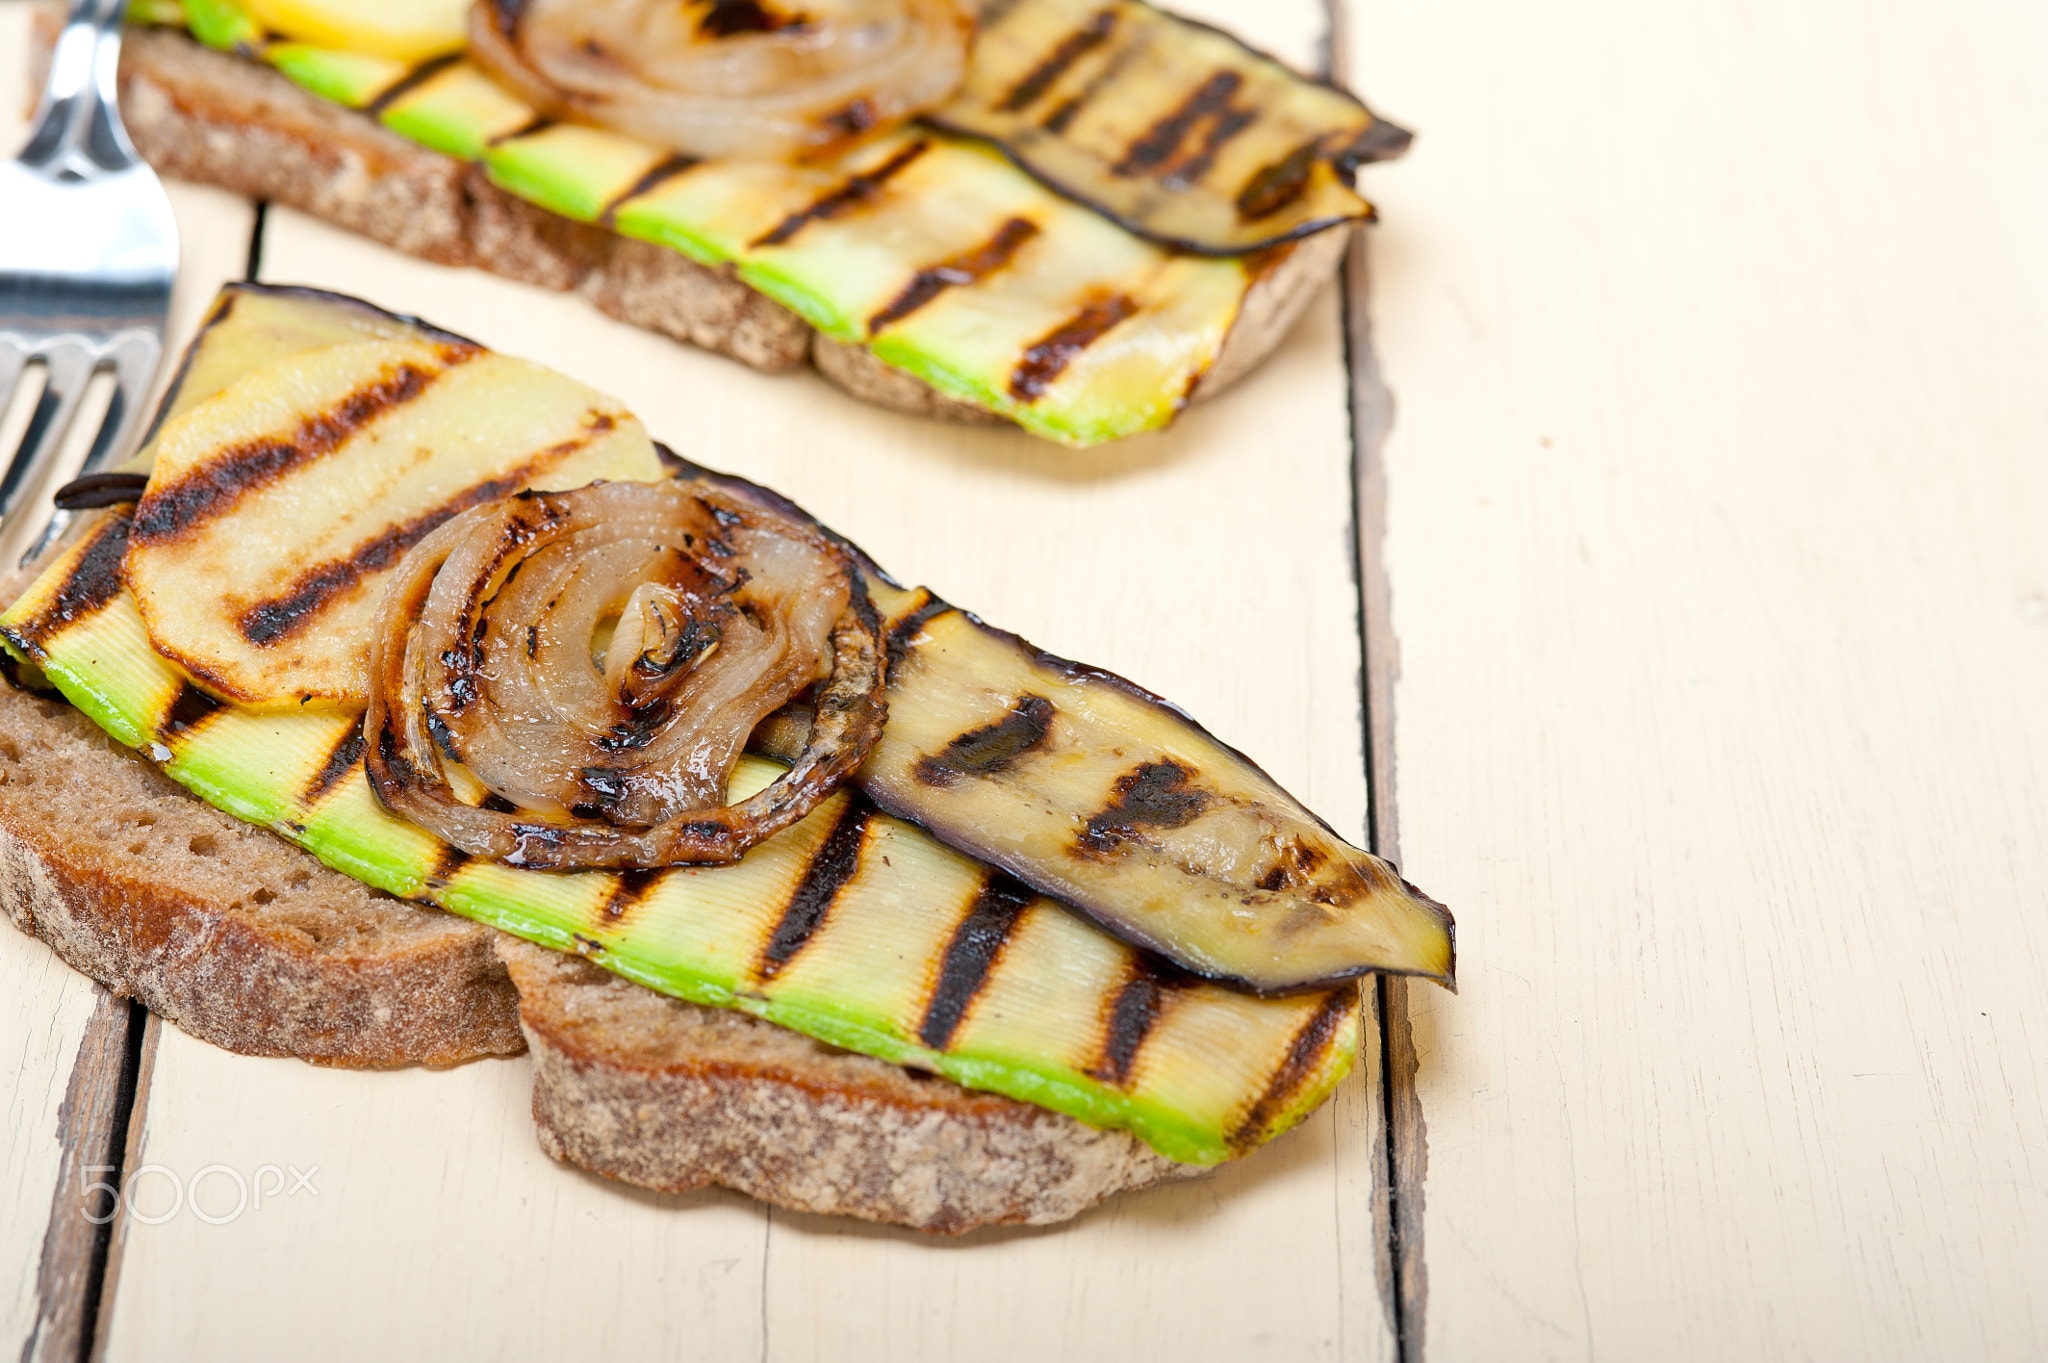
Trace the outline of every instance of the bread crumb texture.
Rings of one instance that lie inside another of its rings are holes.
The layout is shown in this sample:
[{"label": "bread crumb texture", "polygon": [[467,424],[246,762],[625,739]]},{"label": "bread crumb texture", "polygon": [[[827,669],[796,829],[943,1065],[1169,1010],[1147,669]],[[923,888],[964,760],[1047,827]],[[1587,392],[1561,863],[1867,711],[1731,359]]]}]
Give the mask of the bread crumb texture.
[{"label": "bread crumb texture", "polygon": [[241,1053],[296,1056],[322,1063],[363,1066],[451,1062],[520,1052],[516,994],[490,947],[491,929],[371,889],[325,866],[275,836],[206,805],[111,739],[69,706],[0,687],[0,902],[15,925],[49,943],[67,963],[204,1039]]},{"label": "bread crumb texture", "polygon": [[682,1191],[716,1183],[788,1209],[856,1217],[951,1235],[987,1225],[1047,1224],[1065,1220],[1114,1194],[1202,1172],[1166,1159],[1127,1132],[1096,1130],[1064,1115],[840,1050],[738,1012],[702,1007],[656,994],[575,958],[500,936],[497,947],[521,993],[521,1019],[536,1066],[534,1112],[541,1144],[549,1153],[615,1179],[662,1191]]}]

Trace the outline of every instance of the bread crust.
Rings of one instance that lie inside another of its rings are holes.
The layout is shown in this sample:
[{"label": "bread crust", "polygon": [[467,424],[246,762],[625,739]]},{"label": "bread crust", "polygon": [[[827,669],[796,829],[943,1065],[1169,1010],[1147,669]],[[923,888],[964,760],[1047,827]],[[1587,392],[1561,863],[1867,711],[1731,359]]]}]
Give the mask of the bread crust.
[{"label": "bread crust", "polygon": [[[862,401],[917,417],[970,424],[999,424],[1006,419],[940,393],[913,376],[885,365],[864,348],[817,335],[798,316],[740,282],[730,268],[712,269],[671,250],[569,220],[519,200],[491,184],[480,169],[405,140],[360,114],[309,93],[266,66],[210,49],[171,29],[135,28],[123,39],[119,83],[123,118],[141,154],[161,172],[299,209],[408,253],[441,263],[473,266],[545,288],[580,291],[607,314],[773,373],[811,360],[821,375]],[[1255,368],[1286,335],[1341,258],[1350,231],[1337,227],[1268,254],[1216,359],[1189,395],[1192,402],[1212,398]],[[45,62],[59,22],[54,8],[40,9],[34,63]]]},{"label": "bread crust", "polygon": [[522,1051],[515,990],[491,948],[491,929],[370,890],[261,829],[207,806],[112,740],[72,707],[0,686],[0,904],[16,926],[48,943],[66,963],[202,1038],[233,1051],[350,1066],[447,1063]]},{"label": "bread crust", "polygon": [[749,1016],[660,996],[576,958],[501,936],[497,948],[520,993],[520,1021],[535,1063],[534,1115],[541,1146],[554,1156],[620,1181],[671,1193],[716,1183],[795,1211],[845,1215],[949,1235],[988,1225],[1047,1224],[1067,1219],[1112,1195],[1201,1172],[1159,1155],[1127,1132],[1096,1130],[1064,1115],[834,1048]]}]

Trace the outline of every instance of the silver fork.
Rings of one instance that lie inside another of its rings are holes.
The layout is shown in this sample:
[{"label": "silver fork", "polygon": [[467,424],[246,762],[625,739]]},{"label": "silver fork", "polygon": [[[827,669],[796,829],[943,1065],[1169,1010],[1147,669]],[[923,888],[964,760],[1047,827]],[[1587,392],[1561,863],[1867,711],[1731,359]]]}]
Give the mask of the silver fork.
[{"label": "silver fork", "polygon": [[[72,0],[28,142],[14,161],[0,165],[0,413],[4,413],[27,366],[39,360],[46,369],[45,386],[21,442],[0,477],[0,545],[18,546],[29,533],[23,514],[48,475],[91,378],[103,366],[115,372],[112,399],[80,473],[96,473],[127,454],[141,423],[149,390],[160,361],[178,255],[176,224],[158,177],[137,157],[115,106],[115,76],[126,0]],[[61,512],[29,546],[27,558],[42,550],[69,518]]]}]

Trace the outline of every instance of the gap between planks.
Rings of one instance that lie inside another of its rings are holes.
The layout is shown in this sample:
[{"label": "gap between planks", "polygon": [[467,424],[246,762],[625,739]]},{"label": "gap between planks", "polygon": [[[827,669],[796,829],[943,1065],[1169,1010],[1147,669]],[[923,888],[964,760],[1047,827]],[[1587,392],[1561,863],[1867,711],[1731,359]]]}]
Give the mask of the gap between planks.
[{"label": "gap between planks", "polygon": [[[101,993],[68,1083],[62,1132],[63,1161],[38,1272],[38,1322],[21,1355],[22,1363],[100,1357],[119,1275],[125,1216],[97,1226],[89,1217],[95,1174],[108,1173],[122,1187],[138,1155],[161,1021],[138,1004]],[[1391,704],[1398,663],[1381,552],[1385,528],[1385,485],[1379,450],[1393,414],[1372,348],[1366,234],[1356,232],[1339,276],[1351,413],[1353,512],[1361,654],[1361,705],[1368,797],[1368,843],[1376,854],[1398,861]],[[1377,1011],[1383,1110],[1374,1156],[1373,1213],[1378,1290],[1404,1363],[1419,1363],[1426,1287],[1422,1250],[1422,1177],[1427,1165],[1423,1117],[1415,1085],[1416,1061],[1407,1015],[1407,980],[1381,977],[1370,997]],[[1328,0],[1322,73],[1341,85],[1348,49],[1344,0]],[[259,276],[267,204],[257,204],[244,277]]]},{"label": "gap between planks", "polygon": [[52,1363],[99,1358],[127,1223],[118,1191],[109,1203],[108,1190],[122,1190],[139,1154],[142,1121],[160,1022],[137,1002],[117,996],[100,986],[68,1080],[59,1120],[61,1160],[37,1271],[37,1316],[20,1356],[22,1363]]},{"label": "gap between planks", "polygon": [[[1340,288],[1351,419],[1354,543],[1361,659],[1361,701],[1368,802],[1368,850],[1398,865],[1400,857],[1393,712],[1399,656],[1383,553],[1387,524],[1387,491],[1382,449],[1395,409],[1373,346],[1368,229],[1354,231],[1341,266]],[[1427,1289],[1423,1235],[1424,1182],[1427,1166],[1426,1126],[1416,1081],[1418,1066],[1409,1014],[1409,982],[1403,977],[1378,976],[1370,998],[1377,1011],[1382,1112],[1374,1168],[1374,1223],[1378,1231],[1378,1283],[1401,1363],[1422,1363]],[[1345,0],[1325,0],[1328,22],[1322,74],[1340,87],[1348,86],[1351,34]]]},{"label": "gap between planks", "polygon": [[[74,1062],[60,1116],[61,1161],[37,1273],[36,1325],[22,1347],[20,1363],[88,1362],[104,1355],[128,1218],[118,1213],[102,1224],[93,1220],[105,1207],[94,1200],[104,1182],[117,1190],[116,1208],[125,1205],[126,1181],[139,1156],[150,1084],[162,1023],[142,1005],[100,987]],[[243,279],[254,282],[260,268],[267,203],[257,202],[251,225]],[[166,367],[177,358],[167,352]]]}]

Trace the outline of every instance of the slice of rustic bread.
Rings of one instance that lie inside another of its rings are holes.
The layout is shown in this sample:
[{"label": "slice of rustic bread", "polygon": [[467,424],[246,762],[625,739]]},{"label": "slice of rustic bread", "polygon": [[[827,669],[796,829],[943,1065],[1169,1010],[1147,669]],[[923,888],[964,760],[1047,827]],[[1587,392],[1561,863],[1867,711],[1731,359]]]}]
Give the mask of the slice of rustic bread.
[{"label": "slice of rustic bread", "polygon": [[[916,416],[980,424],[1003,420],[978,407],[940,394],[921,381],[874,358],[866,349],[817,337],[796,315],[742,284],[730,271],[701,266],[676,252],[562,218],[514,198],[490,183],[479,169],[400,138],[361,114],[308,93],[268,67],[205,47],[175,30],[136,27],[123,38],[119,79],[122,114],[137,148],[161,173],[292,206],[416,256],[444,263],[471,265],[542,287],[579,290],[610,315],[773,372],[811,360],[825,377],[863,401]],[[1330,275],[1351,234],[1335,228],[1266,254],[1221,352],[1190,396],[1197,402],[1220,392],[1255,367],[1283,338]],[[60,6],[40,8],[32,63],[40,72],[61,21]]]},{"label": "slice of rustic bread", "polygon": [[853,1216],[947,1234],[992,1224],[1046,1224],[1064,1220],[1116,1193],[1199,1172],[1166,1159],[1126,1132],[1097,1130],[1058,1113],[836,1049],[756,1018],[661,996],[573,957],[500,936],[497,949],[520,993],[520,1021],[536,1064],[534,1113],[543,1149],[607,1177],[667,1192],[716,1183],[788,1209]]},{"label": "slice of rustic bread", "polygon": [[534,1114],[544,1149],[608,1177],[666,1191],[719,1183],[781,1206],[954,1233],[987,1224],[1058,1222],[1115,1193],[1190,1173],[1125,1133],[1094,1130],[1062,1115],[828,1047],[758,1019],[666,998],[588,964],[442,912],[374,892],[271,834],[203,804],[69,706],[0,685],[0,905],[17,926],[49,943],[66,962],[203,1039],[239,1052],[351,1066],[445,1063],[532,1049],[536,1065]]},{"label": "slice of rustic bread", "polygon": [[491,950],[491,929],[370,890],[269,833],[207,806],[110,738],[72,707],[0,686],[0,903],[14,924],[47,942],[71,965],[206,1040],[239,1052],[355,1066],[450,1062],[521,1051],[513,985]]}]

